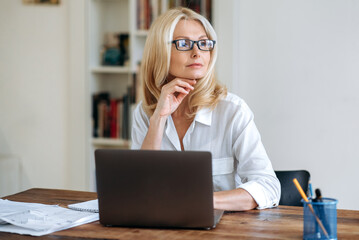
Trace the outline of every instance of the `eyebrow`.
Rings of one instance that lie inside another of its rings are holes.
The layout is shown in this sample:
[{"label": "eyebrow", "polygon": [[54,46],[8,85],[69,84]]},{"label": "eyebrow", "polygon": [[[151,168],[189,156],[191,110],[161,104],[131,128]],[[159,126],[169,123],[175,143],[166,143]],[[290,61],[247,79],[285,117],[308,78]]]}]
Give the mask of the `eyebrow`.
[{"label": "eyebrow", "polygon": [[[178,36],[174,39],[191,39],[187,36]],[[202,36],[198,37],[198,39],[207,38],[209,37],[206,35],[200,35]]]}]

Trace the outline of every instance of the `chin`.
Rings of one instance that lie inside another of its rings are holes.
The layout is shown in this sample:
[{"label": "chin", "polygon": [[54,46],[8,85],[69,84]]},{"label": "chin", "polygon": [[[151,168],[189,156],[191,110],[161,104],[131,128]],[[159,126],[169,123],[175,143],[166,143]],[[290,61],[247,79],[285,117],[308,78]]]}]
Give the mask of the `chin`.
[{"label": "chin", "polygon": [[201,75],[194,76],[194,79],[200,79],[204,77],[206,75],[203,74]]},{"label": "chin", "polygon": [[171,75],[179,78],[190,79],[199,79],[204,77],[206,73],[199,72],[195,73],[187,73],[189,72],[180,74],[182,73],[176,74],[171,74]]},{"label": "chin", "polygon": [[205,73],[200,73],[196,74],[191,74],[187,77],[184,78],[193,79],[199,79],[204,77],[205,75]]}]

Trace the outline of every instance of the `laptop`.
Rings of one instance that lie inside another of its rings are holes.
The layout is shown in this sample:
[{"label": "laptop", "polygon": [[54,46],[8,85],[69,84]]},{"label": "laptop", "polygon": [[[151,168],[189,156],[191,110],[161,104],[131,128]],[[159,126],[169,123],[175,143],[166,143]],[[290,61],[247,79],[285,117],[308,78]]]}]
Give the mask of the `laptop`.
[{"label": "laptop", "polygon": [[123,150],[117,149],[96,149],[95,154],[96,176],[100,223],[107,226],[170,228],[189,228],[208,229],[215,228],[224,211],[213,209],[212,157],[210,152],[190,151]]}]

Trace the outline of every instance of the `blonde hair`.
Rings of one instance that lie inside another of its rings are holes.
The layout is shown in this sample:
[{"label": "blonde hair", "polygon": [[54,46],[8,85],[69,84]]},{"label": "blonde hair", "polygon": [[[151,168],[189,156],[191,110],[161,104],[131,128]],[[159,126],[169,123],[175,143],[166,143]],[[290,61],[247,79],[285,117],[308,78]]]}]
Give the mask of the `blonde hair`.
[{"label": "blonde hair", "polygon": [[[144,99],[142,105],[146,113],[151,116],[156,108],[158,100],[160,96],[162,86],[166,84],[166,79],[169,73],[172,43],[174,30],[177,24],[180,20],[196,20],[202,24],[209,39],[216,40],[216,34],[213,28],[206,18],[187,8],[180,7],[169,10],[157,18],[153,23],[149,31],[145,45],[141,66],[140,75],[143,82]],[[215,108],[221,98],[227,94],[227,90],[217,83],[214,74],[214,67],[217,57],[217,46],[210,52],[211,57],[206,75],[202,78],[198,80],[194,90],[192,90],[188,96],[188,105],[190,111],[187,117],[192,119],[199,109],[206,107]]]}]

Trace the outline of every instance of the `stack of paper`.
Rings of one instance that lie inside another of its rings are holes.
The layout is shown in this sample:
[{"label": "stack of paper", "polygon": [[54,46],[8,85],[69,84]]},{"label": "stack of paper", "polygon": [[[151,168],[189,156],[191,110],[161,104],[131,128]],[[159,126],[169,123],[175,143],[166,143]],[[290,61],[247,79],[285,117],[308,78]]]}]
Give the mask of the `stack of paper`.
[{"label": "stack of paper", "polygon": [[40,236],[57,231],[66,229],[87,223],[95,221],[99,219],[98,213],[84,212],[77,211],[61,207],[57,205],[49,205],[33,203],[28,203],[18,202],[0,199],[0,231],[13,233],[24,234],[35,236]]}]

